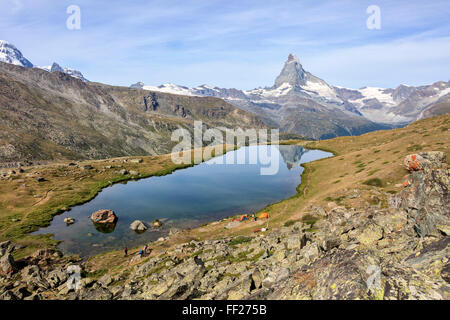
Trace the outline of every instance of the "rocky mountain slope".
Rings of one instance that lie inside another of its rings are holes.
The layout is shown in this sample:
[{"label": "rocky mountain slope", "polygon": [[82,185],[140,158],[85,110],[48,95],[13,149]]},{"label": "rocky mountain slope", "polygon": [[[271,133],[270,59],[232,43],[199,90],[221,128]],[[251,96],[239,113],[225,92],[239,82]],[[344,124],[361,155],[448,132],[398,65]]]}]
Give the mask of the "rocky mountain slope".
[{"label": "rocky mountain slope", "polygon": [[61,72],[56,71],[50,73],[37,68],[28,68],[0,62],[0,162],[27,161],[47,159],[70,159],[103,158],[128,155],[152,155],[170,152],[175,143],[170,140],[171,132],[181,127],[193,131],[193,120],[202,120],[207,127],[235,128],[239,126],[258,128],[265,127],[255,115],[239,109],[220,99],[208,97],[190,97],[160,93],[156,93],[121,87],[85,82]]},{"label": "rocky mountain slope", "polygon": [[[396,196],[378,194],[389,199],[389,207],[374,204],[358,209],[341,207],[328,208],[312,205],[308,216],[267,233],[250,237],[233,237],[215,240],[195,241],[180,244],[162,254],[142,258],[138,256],[130,257],[133,267],[115,274],[96,275],[88,271],[89,265],[51,250],[41,250],[30,256],[16,262],[12,255],[15,246],[8,241],[0,244],[1,252],[0,265],[2,273],[0,291],[0,299],[254,299],[378,299],[393,300],[416,299],[449,299],[450,271],[450,202],[448,190],[450,185],[444,152],[426,152],[407,156],[405,166],[412,172],[407,178],[404,189]],[[73,280],[71,274],[75,264],[82,270],[80,278]]]},{"label": "rocky mountain slope", "polygon": [[425,117],[426,116],[439,115],[425,112],[426,109],[431,109],[436,105],[441,105],[442,110],[442,114],[450,112],[449,104],[450,102],[450,82],[439,81],[430,85],[414,87],[401,85],[394,89],[372,88],[364,88],[356,90],[340,88],[336,88],[336,92],[349,103],[355,106],[361,114],[372,121],[390,123],[394,124],[399,123],[408,123]]},{"label": "rocky mountain slope", "polygon": [[276,79],[272,87],[261,88],[245,91],[234,89],[226,89],[204,85],[193,88],[189,88],[172,84],[167,84],[156,87],[144,85],[141,81],[131,87],[177,94],[199,96],[213,96],[222,98],[240,108],[253,112],[263,118],[268,124],[278,126],[284,131],[298,133],[313,138],[319,139],[345,135],[355,135],[378,129],[404,125],[432,113],[424,111],[433,109],[434,105],[439,105],[440,114],[450,112],[448,105],[450,100],[450,82],[437,82],[428,86],[413,87],[401,85],[395,89],[388,89],[368,87],[356,90],[329,85],[323,80],[304,70],[298,58],[290,54],[280,74]]}]

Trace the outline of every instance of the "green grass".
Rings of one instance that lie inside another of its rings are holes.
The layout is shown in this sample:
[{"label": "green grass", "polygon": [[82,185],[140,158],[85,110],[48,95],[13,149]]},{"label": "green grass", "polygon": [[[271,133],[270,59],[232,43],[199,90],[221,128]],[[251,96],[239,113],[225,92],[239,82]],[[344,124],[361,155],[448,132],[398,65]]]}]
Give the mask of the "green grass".
[{"label": "green grass", "polygon": [[199,250],[197,251],[192,254],[192,257],[194,257],[198,256],[203,253],[203,250]]},{"label": "green grass", "polygon": [[252,239],[252,237],[239,236],[234,238],[233,239],[230,243],[231,246],[236,246],[240,244],[247,243],[245,242],[250,242]]},{"label": "green grass", "polygon": [[381,179],[377,178],[373,178],[369,179],[363,182],[363,184],[371,186],[379,187],[383,187],[383,183]]},{"label": "green grass", "polygon": [[101,269],[90,272],[82,272],[86,278],[99,279],[108,272],[106,269]]},{"label": "green grass", "polygon": [[295,224],[295,221],[291,220],[289,220],[285,222],[284,225],[286,227],[293,226],[291,225]]},{"label": "green grass", "polygon": [[407,151],[409,152],[418,151],[422,150],[423,148],[421,145],[415,144],[409,147],[407,147]]},{"label": "green grass", "polygon": [[344,195],[340,195],[342,196],[336,197],[334,198],[329,196],[324,199],[325,201],[329,201],[329,202],[333,201],[339,204],[347,197]]},{"label": "green grass", "polygon": [[305,223],[311,225],[309,226],[313,226],[319,219],[319,218],[314,216],[310,214],[307,214],[303,216],[301,220]]}]

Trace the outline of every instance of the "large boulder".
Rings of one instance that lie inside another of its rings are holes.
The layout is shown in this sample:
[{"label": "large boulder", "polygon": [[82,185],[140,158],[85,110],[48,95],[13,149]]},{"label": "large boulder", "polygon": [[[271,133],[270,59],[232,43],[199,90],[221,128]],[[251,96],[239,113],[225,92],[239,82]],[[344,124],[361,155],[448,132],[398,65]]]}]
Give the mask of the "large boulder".
[{"label": "large boulder", "polygon": [[148,229],[146,225],[142,221],[138,220],[135,220],[132,224],[131,222],[130,229],[132,229],[134,231],[139,232],[143,232]]},{"label": "large boulder", "polygon": [[160,220],[156,219],[153,221],[152,222],[152,227],[157,228],[163,227],[162,226],[162,222]]},{"label": "large boulder", "polygon": [[1,275],[6,277],[17,271],[17,266],[14,259],[12,255],[12,253],[14,249],[14,245],[11,244],[9,240],[4,242],[0,243],[0,273]]},{"label": "large boulder", "polygon": [[92,222],[97,223],[106,224],[111,223],[115,223],[118,219],[114,212],[112,210],[104,209],[100,210],[93,213],[90,218]]},{"label": "large boulder", "polygon": [[437,169],[446,167],[446,157],[444,152],[440,151],[431,151],[427,152],[422,152],[418,154],[428,161],[431,168],[437,168]]},{"label": "large boulder", "polygon": [[105,233],[109,233],[113,231],[114,231],[118,218],[112,210],[102,209],[104,210],[100,210],[93,213],[90,218],[94,225],[96,229],[100,232]]},{"label": "large boulder", "polygon": [[0,271],[3,276],[7,276],[13,273],[17,270],[15,261],[11,253],[5,253],[0,259]]},{"label": "large boulder", "polygon": [[7,241],[1,242],[0,245],[0,256],[2,256],[7,252],[14,249],[13,248],[11,245],[11,243],[8,239]]},{"label": "large boulder", "polygon": [[66,217],[64,220],[64,222],[67,224],[65,225],[70,225],[75,223],[75,219],[70,217]]},{"label": "large boulder", "polygon": [[421,153],[429,159],[421,158],[428,162],[426,166],[419,165],[425,169],[418,171],[414,171],[407,177],[408,185],[396,196],[390,199],[391,207],[404,209],[408,215],[415,223],[416,232],[421,236],[436,234],[442,233],[438,230],[448,230],[450,227],[450,198],[449,194],[450,180],[447,170],[442,168],[445,161],[445,154],[438,152]]},{"label": "large boulder", "polygon": [[407,156],[406,156],[404,160],[404,167],[410,172],[422,170],[426,167],[428,166],[428,161],[420,155],[418,154],[412,154]]},{"label": "large boulder", "polygon": [[445,167],[446,160],[444,152],[438,151],[428,151],[430,152],[425,152],[414,154],[407,155],[404,160],[404,166],[407,170],[411,172],[424,170],[430,168],[436,168],[436,169]]},{"label": "large boulder", "polygon": [[30,265],[28,266],[27,266],[21,271],[22,281],[32,288],[36,289],[37,288],[47,289],[50,288],[50,285],[46,279],[48,277],[44,277],[39,266],[35,265]]}]

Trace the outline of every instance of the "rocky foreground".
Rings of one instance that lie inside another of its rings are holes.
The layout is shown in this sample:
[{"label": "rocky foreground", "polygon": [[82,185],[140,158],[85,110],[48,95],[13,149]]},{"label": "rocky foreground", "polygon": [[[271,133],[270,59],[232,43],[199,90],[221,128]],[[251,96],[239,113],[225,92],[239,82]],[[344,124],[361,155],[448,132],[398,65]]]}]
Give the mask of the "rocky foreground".
[{"label": "rocky foreground", "polygon": [[96,276],[83,271],[84,263],[51,250],[41,250],[23,260],[15,261],[12,256],[15,246],[9,242],[0,243],[0,264],[0,299],[450,299],[450,204],[448,192],[450,181],[444,154],[440,152],[429,152],[409,156],[405,160],[405,165],[411,172],[405,179],[403,191],[389,198],[387,206],[381,202],[361,209],[338,207],[331,208],[311,207],[310,214],[300,221],[288,223],[284,227],[251,237],[237,237],[180,244],[161,255],[144,258],[131,257],[132,262],[140,262],[120,274]]}]

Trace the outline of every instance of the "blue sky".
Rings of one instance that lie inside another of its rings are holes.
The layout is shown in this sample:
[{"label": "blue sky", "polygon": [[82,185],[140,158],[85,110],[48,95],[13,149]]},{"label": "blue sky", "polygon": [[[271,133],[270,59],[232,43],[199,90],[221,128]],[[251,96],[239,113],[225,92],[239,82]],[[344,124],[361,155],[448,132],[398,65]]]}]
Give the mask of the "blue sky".
[{"label": "blue sky", "polygon": [[[55,61],[63,66],[79,69],[89,80],[127,86],[140,80],[153,86],[168,82],[189,86],[204,84],[243,89],[271,86],[291,51],[298,56],[305,69],[334,85],[356,88],[367,86],[394,87],[400,84],[419,85],[450,79],[450,0],[343,1],[328,1],[312,0],[302,1],[190,0],[178,1],[164,0],[160,1],[46,0],[0,0],[0,39],[14,43],[34,65],[48,65]],[[81,7],[81,30],[66,29],[67,7],[72,4]],[[378,5],[381,10],[381,30],[369,30],[366,26],[367,15],[366,10],[369,5]]]}]

